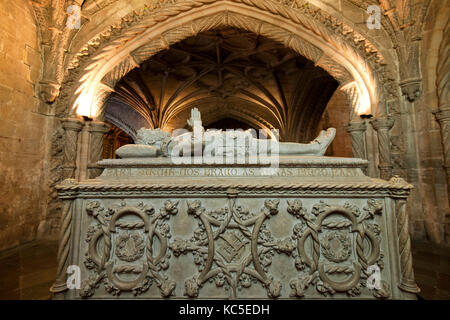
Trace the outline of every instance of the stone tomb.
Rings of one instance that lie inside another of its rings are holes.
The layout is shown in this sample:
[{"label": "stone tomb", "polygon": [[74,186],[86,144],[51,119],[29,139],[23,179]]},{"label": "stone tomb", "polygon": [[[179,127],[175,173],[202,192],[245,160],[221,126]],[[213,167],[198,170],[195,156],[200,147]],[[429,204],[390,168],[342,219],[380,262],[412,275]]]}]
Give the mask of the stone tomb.
[{"label": "stone tomb", "polygon": [[[55,296],[68,299],[95,298],[184,299],[188,298],[221,299],[276,298],[280,299],[321,298],[382,299],[412,299],[418,290],[413,276],[407,214],[405,205],[412,186],[397,176],[388,181],[366,177],[362,170],[367,164],[366,160],[347,158],[285,156],[279,158],[279,169],[270,171],[267,166],[246,164],[235,165],[173,164],[169,158],[127,159],[103,160],[98,163],[104,170],[99,178],[78,182],[67,180],[58,187],[59,197],[64,200],[62,232],[59,259],[59,275],[54,287]],[[65,271],[69,265],[78,265],[81,271],[81,289],[67,289]]]}]

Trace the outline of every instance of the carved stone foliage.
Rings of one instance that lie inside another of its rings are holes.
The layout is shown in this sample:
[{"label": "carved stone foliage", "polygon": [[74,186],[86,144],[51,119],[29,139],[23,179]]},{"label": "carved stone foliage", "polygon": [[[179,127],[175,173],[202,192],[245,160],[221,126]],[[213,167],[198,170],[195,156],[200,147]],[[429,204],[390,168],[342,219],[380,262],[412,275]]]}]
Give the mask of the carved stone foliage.
[{"label": "carved stone foliage", "polygon": [[[122,292],[131,292],[135,295],[139,295],[146,291],[155,283],[159,289],[162,297],[168,297],[172,295],[176,285],[165,273],[169,266],[170,253],[167,249],[168,240],[171,236],[169,226],[166,221],[178,212],[178,201],[173,202],[169,200],[165,201],[164,206],[157,211],[153,206],[140,203],[136,206],[128,206],[123,200],[118,206],[106,207],[102,206],[101,202],[96,200],[87,202],[86,207],[87,214],[93,217],[94,221],[89,227],[85,238],[88,245],[88,250],[85,255],[84,263],[87,269],[92,271],[88,279],[83,280],[79,296],[86,297],[92,296],[102,282],[106,291],[113,295],[118,295]],[[156,238],[160,242],[159,252],[154,252],[154,242]]]},{"label": "carved stone foliage", "polygon": [[[299,272],[298,277],[290,281],[291,297],[303,298],[308,287],[313,287],[324,296],[333,295],[337,292],[343,292],[350,296],[360,295],[362,287],[368,287],[368,280],[371,275],[367,267],[375,265],[381,270],[384,266],[383,257],[380,248],[380,228],[373,216],[382,214],[382,205],[380,201],[371,199],[362,209],[348,202],[343,206],[334,206],[322,201],[313,206],[309,213],[300,200],[288,200],[288,212],[300,221],[294,226],[292,239],[296,240],[296,250],[291,254],[295,261],[295,265]],[[385,280],[381,280],[378,286],[373,287],[372,294],[378,298],[388,298],[390,294],[389,285]]]},{"label": "carved stone foliage", "polygon": [[250,212],[248,208],[244,208],[236,204],[236,198],[232,196],[228,198],[228,207],[211,210],[206,210],[200,200],[187,201],[188,213],[196,218],[199,224],[191,239],[176,238],[169,246],[176,257],[190,252],[194,257],[194,262],[197,266],[198,274],[185,280],[185,295],[191,298],[197,297],[200,289],[206,281],[214,281],[217,287],[224,287],[229,293],[229,298],[236,298],[238,290],[251,287],[252,283],[260,282],[266,289],[268,298],[276,298],[280,295],[281,287],[281,282],[267,274],[267,268],[272,262],[272,256],[275,250],[285,250],[289,253],[294,248],[292,243],[286,245],[281,241],[275,241],[265,224],[265,220],[278,213],[279,200],[265,200],[263,206],[259,212]]},{"label": "carved stone foliage", "polygon": [[278,298],[281,294],[282,283],[270,274],[269,268],[275,255],[283,254],[292,259],[292,264],[299,271],[298,277],[290,280],[291,297],[303,298],[308,287],[313,287],[323,296],[332,295],[338,292],[353,296],[360,295],[363,287],[367,287],[376,298],[389,298],[391,289],[385,280],[381,280],[377,286],[369,286],[371,272],[369,266],[376,267],[382,270],[384,266],[383,257],[380,247],[380,228],[374,216],[382,214],[382,201],[370,199],[362,209],[348,202],[343,206],[333,206],[322,201],[313,206],[310,212],[305,209],[300,200],[287,200],[287,212],[298,219],[290,236],[280,239],[274,238],[267,224],[268,219],[279,213],[280,199],[266,199],[260,212],[254,212],[238,204],[238,200],[232,196],[228,198],[228,205],[222,208],[206,209],[200,200],[187,200],[188,213],[199,222],[190,239],[176,238],[168,245],[176,258],[181,255],[192,254],[198,273],[185,280],[185,295],[190,298],[198,297],[200,290],[207,281],[215,283],[216,287],[224,287],[230,298],[238,298],[238,291],[244,290],[259,282],[266,289],[268,298]]}]

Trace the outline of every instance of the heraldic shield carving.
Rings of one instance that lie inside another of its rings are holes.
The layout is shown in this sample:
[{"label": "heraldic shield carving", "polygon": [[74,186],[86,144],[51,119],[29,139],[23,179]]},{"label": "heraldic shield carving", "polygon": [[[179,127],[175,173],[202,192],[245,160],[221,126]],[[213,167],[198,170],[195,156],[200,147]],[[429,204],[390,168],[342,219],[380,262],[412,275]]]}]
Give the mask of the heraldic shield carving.
[{"label": "heraldic shield carving", "polygon": [[[170,226],[165,222],[178,212],[177,207],[178,203],[167,200],[156,214],[154,207],[141,203],[135,207],[130,207],[124,202],[117,206],[110,208],[103,207],[99,201],[91,201],[87,203],[86,212],[96,219],[96,223],[89,226],[86,238],[89,245],[84,263],[86,268],[94,272],[87,280],[83,281],[80,293],[81,297],[88,297],[93,295],[102,281],[106,291],[113,295],[118,295],[123,291],[131,291],[136,295],[142,294],[155,282],[160,290],[161,296],[166,297],[171,296],[175,287],[175,282],[168,279],[164,272],[169,268],[169,260],[171,256],[167,249],[167,241],[170,236]],[[159,252],[154,252],[154,242],[156,238],[159,242]]]}]

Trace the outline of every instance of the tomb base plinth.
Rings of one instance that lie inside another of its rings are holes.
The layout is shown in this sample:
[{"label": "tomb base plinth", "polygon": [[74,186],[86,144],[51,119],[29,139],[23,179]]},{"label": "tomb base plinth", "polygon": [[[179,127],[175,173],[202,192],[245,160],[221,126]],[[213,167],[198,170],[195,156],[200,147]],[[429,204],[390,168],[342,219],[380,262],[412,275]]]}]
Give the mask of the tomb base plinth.
[{"label": "tomb base plinth", "polygon": [[[416,290],[412,268],[405,203],[412,187],[400,178],[395,177],[388,181],[366,177],[361,169],[367,165],[367,161],[359,159],[318,157],[280,157],[277,170],[267,165],[245,164],[203,164],[193,158],[192,163],[174,164],[167,158],[102,160],[98,164],[105,169],[99,178],[82,181],[67,180],[58,187],[59,197],[64,201],[57,284],[58,296],[68,299],[92,298],[185,299],[325,299],[329,298],[362,299],[412,299]],[[79,288],[64,288],[67,279],[66,270],[74,265],[80,268],[81,282]]]}]

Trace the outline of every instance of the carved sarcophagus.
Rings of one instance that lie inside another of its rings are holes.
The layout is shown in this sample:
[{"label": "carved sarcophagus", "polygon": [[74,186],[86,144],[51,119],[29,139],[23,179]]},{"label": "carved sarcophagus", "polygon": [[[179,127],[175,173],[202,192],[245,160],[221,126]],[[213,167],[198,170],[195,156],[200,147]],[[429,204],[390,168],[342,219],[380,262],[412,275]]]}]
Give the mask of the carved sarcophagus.
[{"label": "carved sarcophagus", "polygon": [[[58,274],[54,289],[58,296],[69,299],[86,298],[141,298],[145,299],[234,298],[306,299],[311,298],[380,298],[403,299],[414,298],[418,289],[414,280],[405,203],[412,186],[396,176],[389,181],[369,178],[360,170],[367,162],[359,159],[316,157],[280,157],[279,168],[268,174],[265,166],[245,164],[237,165],[172,164],[169,158],[104,160],[99,163],[105,169],[99,178],[78,182],[67,180],[58,189],[60,198],[64,200]],[[79,266],[81,278],[79,289],[68,280],[68,266]]]}]

